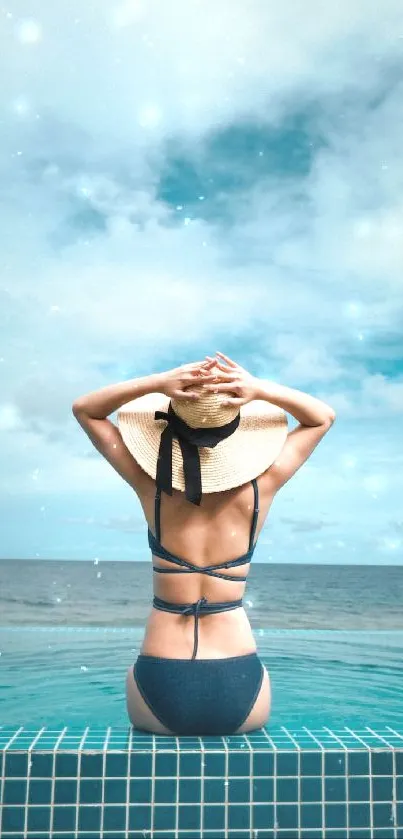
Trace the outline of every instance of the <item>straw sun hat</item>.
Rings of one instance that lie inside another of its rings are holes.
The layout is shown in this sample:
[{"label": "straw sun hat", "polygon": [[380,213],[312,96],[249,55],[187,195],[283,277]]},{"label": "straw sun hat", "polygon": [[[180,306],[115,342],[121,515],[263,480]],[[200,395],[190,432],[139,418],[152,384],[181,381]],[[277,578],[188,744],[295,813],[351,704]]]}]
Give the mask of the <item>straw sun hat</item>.
[{"label": "straw sun hat", "polygon": [[121,406],[117,414],[118,427],[125,444],[142,469],[152,477],[160,488],[171,495],[172,487],[185,492],[188,500],[199,506],[202,494],[227,490],[241,485],[256,477],[269,468],[281,451],[288,433],[288,421],[285,411],[264,400],[254,400],[242,406],[222,405],[223,394],[207,393],[200,386],[193,386],[192,390],[201,394],[197,401],[171,399],[160,392],[140,397]]}]

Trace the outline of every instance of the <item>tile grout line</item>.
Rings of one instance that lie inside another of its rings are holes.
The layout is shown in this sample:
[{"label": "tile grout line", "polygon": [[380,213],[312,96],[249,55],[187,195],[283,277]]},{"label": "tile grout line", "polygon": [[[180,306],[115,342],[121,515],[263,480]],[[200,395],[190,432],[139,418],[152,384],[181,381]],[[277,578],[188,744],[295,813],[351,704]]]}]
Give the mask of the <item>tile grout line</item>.
[{"label": "tile grout line", "polygon": [[251,836],[252,836],[256,839],[257,831],[254,831],[254,810],[253,806],[254,792],[253,762],[253,751],[250,744],[247,734],[243,734],[244,739],[249,750],[249,823]]},{"label": "tile grout line", "polygon": [[301,753],[301,749],[299,744],[293,737],[286,727],[282,726],[283,730],[285,731],[293,743],[296,746],[297,752],[297,816],[298,822],[297,820],[298,839],[301,839],[302,832],[301,819]]},{"label": "tile grout line", "polygon": [[102,767],[101,790],[101,839],[102,839],[104,830],[105,801],[105,789],[106,767],[106,760],[107,752],[106,748],[110,738],[111,727],[108,725],[107,730],[106,738],[104,741],[102,753]]},{"label": "tile grout line", "polygon": [[[28,819],[29,797],[30,782],[31,770],[32,761],[30,761],[30,752],[33,746],[37,741],[40,737],[44,727],[42,727],[35,738],[28,748],[27,775],[27,784],[25,804],[24,813],[24,839],[27,839],[28,835]],[[4,800],[1,798],[1,802]],[[0,836],[2,835],[0,832]]]},{"label": "tile grout line", "polygon": [[130,789],[131,767],[132,740],[133,738],[133,727],[131,724],[129,731],[129,741],[127,745],[128,753],[127,767],[126,788],[126,817],[125,826],[124,839],[128,839],[129,833],[129,824],[130,802]]},{"label": "tile grout line", "polygon": [[[49,839],[52,839],[53,835],[53,831],[54,813],[55,805],[54,798],[55,792],[56,770],[56,764],[57,750],[62,739],[67,729],[67,726],[65,726],[59,736],[53,748],[52,769],[51,797],[50,808],[50,822]],[[34,741],[30,748],[34,746],[36,741]]]},{"label": "tile grout line", "polygon": [[200,792],[201,805],[200,808],[200,836],[203,837],[204,825],[204,791],[205,769],[205,751],[203,739],[202,737],[198,737],[201,754],[201,764],[200,783],[201,781]]},{"label": "tile grout line", "polygon": [[368,726],[366,726],[366,727],[374,737],[378,739],[382,742],[386,744],[389,748],[393,748],[393,746],[381,735],[372,729]]},{"label": "tile grout line", "polygon": [[373,811],[373,769],[372,762],[373,754],[370,748],[369,750],[369,802],[370,824],[370,839],[374,839]]},{"label": "tile grout line", "polygon": [[329,728],[325,727],[329,734],[335,738],[342,746],[345,751],[345,790],[346,812],[346,826],[347,836],[349,836],[350,829],[349,824],[349,786],[348,782],[349,776],[349,754],[348,749],[345,745],[341,738],[337,737],[337,735]]},{"label": "tile grout line", "polygon": [[365,746],[366,750],[369,752],[370,748],[366,742],[355,732],[353,730],[346,726],[347,731],[352,735],[352,737],[356,739]]},{"label": "tile grout line", "polygon": [[150,836],[153,837],[154,835],[154,827],[155,805],[155,782],[156,752],[156,737],[154,733],[152,736],[152,750],[151,781],[151,795],[150,832]]},{"label": "tile grout line", "polygon": [[264,734],[267,740],[270,744],[272,748],[273,752],[273,820],[273,831],[273,839],[278,839],[277,805],[277,754],[278,750],[276,745],[270,736],[265,728],[263,728]]},{"label": "tile grout line", "polygon": [[319,746],[321,750],[321,804],[322,824],[321,828],[323,836],[327,835],[326,834],[326,824],[325,801],[325,750],[322,743],[315,736],[309,728],[305,726],[303,727]]},{"label": "tile grout line", "polygon": [[[81,767],[82,749],[86,737],[89,730],[89,726],[86,726],[82,737],[79,744],[78,748],[77,775],[77,782],[76,805],[75,822],[74,835],[74,839],[79,839],[79,830],[78,826],[79,816],[80,790]],[[100,839],[102,839],[102,816],[101,819],[101,828]]]},{"label": "tile grout line", "polygon": [[224,825],[224,839],[229,839],[228,832],[228,804],[229,782],[229,754],[227,742],[225,736],[222,739],[225,751],[225,760],[224,783],[224,790],[225,794],[224,799],[224,816],[225,820]]},{"label": "tile grout line", "polygon": [[[6,776],[6,752],[8,748],[12,743],[24,729],[24,727],[20,726],[11,738],[5,744],[3,750],[3,775],[1,781],[0,803],[4,802],[4,791]],[[2,835],[2,815],[4,811],[4,807],[2,805],[0,808],[0,838]]]},{"label": "tile grout line", "polygon": [[387,728],[400,740],[401,738],[402,742],[402,746],[403,744],[403,735],[400,734],[393,729],[388,725],[385,727]]},{"label": "tile grout line", "polygon": [[[179,788],[180,766],[180,744],[179,737],[177,736],[175,737],[176,747],[176,777],[175,800],[175,839],[179,839]],[[151,838],[153,835],[151,833]]]},{"label": "tile grout line", "polygon": [[396,807],[397,801],[397,774],[396,757],[396,753],[394,750],[392,753],[392,793],[391,816],[391,820],[393,823],[394,835],[393,839],[398,839],[398,834],[397,832],[398,828],[397,811]]}]

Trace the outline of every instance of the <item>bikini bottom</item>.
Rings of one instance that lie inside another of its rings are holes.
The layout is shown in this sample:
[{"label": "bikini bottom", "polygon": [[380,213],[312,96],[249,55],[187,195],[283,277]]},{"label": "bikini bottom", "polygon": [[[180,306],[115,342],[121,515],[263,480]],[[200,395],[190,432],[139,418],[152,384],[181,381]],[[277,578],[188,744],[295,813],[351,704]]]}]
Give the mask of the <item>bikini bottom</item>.
[{"label": "bikini bottom", "polygon": [[264,672],[263,666],[256,652],[234,657],[215,659],[184,659],[162,658],[140,653],[133,668],[134,677],[141,695],[152,712],[164,726],[177,735],[216,735],[233,734],[246,720],[258,696],[262,683]]}]

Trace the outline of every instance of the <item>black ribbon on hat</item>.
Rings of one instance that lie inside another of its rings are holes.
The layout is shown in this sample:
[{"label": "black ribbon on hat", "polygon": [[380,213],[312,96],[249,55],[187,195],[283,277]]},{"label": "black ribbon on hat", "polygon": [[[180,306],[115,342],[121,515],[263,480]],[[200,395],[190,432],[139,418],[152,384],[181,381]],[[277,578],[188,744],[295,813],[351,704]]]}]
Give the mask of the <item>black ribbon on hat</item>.
[{"label": "black ribbon on hat", "polygon": [[238,427],[240,420],[240,413],[228,424],[213,428],[193,428],[187,425],[174,411],[170,402],[167,412],[155,410],[155,420],[162,419],[167,420],[167,425],[161,435],[157,466],[156,482],[158,487],[169,495],[172,495],[172,442],[174,437],[178,440],[182,453],[185,484],[185,494],[188,501],[199,506],[201,501],[202,493],[200,462],[198,447],[214,448],[221,441],[229,437]]}]

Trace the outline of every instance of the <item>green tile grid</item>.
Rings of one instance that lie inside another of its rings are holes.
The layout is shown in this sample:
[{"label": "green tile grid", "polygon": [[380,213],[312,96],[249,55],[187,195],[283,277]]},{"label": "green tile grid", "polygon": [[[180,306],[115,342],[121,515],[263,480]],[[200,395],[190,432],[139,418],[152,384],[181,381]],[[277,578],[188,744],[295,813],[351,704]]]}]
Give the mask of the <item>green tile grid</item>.
[{"label": "green tile grid", "polygon": [[357,729],[301,728],[294,730],[282,727],[235,736],[199,738],[154,736],[131,728],[32,729],[0,726],[0,839],[108,839],[253,839],[403,839],[403,731],[388,726]]}]

